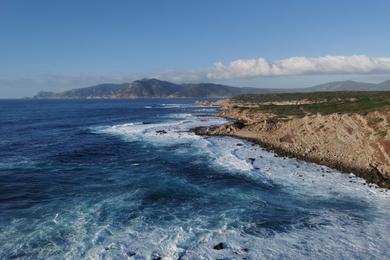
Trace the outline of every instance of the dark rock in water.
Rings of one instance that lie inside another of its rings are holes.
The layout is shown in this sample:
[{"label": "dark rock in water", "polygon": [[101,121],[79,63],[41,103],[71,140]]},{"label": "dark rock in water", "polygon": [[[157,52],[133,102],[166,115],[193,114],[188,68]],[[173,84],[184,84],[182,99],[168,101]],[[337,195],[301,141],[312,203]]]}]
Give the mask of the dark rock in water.
[{"label": "dark rock in water", "polygon": [[181,260],[185,258],[186,252],[187,251],[184,251],[180,253],[178,259],[179,260]]},{"label": "dark rock in water", "polygon": [[233,126],[236,128],[241,129],[245,127],[245,124],[239,121],[237,121],[233,123]]},{"label": "dark rock in water", "polygon": [[254,168],[255,170],[259,170],[261,168],[255,167]]},{"label": "dark rock in water", "polygon": [[225,246],[224,243],[220,242],[222,243],[219,243],[212,248],[216,250],[220,250],[224,249]]},{"label": "dark rock in water", "polygon": [[115,249],[115,246],[114,245],[110,245],[106,247],[105,248],[106,251],[110,250]]},{"label": "dark rock in water", "polygon": [[248,158],[248,160],[252,165],[254,163],[255,159],[256,158]]},{"label": "dark rock in water", "polygon": [[127,251],[126,254],[127,256],[131,257],[136,255],[137,254],[133,251]]},{"label": "dark rock in water", "polygon": [[236,146],[242,146],[244,144],[238,143],[237,142]]},{"label": "dark rock in water", "polygon": [[165,134],[168,132],[164,130],[157,130],[156,133],[159,134]]},{"label": "dark rock in water", "polygon": [[162,260],[162,257],[157,254],[158,253],[153,253],[151,257],[151,260]]}]

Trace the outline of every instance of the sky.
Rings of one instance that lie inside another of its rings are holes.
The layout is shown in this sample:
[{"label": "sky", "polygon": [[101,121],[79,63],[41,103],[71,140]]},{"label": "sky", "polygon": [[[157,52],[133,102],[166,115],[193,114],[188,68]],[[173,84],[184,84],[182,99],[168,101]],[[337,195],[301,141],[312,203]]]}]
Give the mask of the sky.
[{"label": "sky", "polygon": [[178,82],[215,82],[238,86],[291,88],[296,87],[306,87],[330,81],[347,79],[374,82],[390,79],[390,1],[330,0],[261,1],[199,0],[135,0],[131,1],[73,0],[0,0],[0,98],[30,97],[40,90],[58,91],[108,82],[126,82],[147,77],[151,77]]}]

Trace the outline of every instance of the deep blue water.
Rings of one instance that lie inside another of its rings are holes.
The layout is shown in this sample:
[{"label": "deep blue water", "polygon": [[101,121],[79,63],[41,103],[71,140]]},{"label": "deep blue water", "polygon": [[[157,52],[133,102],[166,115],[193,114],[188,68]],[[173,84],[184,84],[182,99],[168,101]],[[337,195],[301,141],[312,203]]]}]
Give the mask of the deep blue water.
[{"label": "deep blue water", "polygon": [[[0,100],[0,259],[78,259],[82,258],[103,259],[149,259],[159,256],[165,259],[214,259],[218,258],[235,259],[294,259],[298,258],[311,259],[381,259],[390,258],[389,205],[389,192],[368,186],[361,179],[320,166],[292,159],[282,158],[244,141],[226,137],[196,137],[188,131],[192,126],[220,124],[225,121],[212,116],[217,109],[192,106],[193,100],[51,100]],[[212,247],[222,242],[225,248],[217,251]],[[253,165],[248,158],[257,159]]]}]

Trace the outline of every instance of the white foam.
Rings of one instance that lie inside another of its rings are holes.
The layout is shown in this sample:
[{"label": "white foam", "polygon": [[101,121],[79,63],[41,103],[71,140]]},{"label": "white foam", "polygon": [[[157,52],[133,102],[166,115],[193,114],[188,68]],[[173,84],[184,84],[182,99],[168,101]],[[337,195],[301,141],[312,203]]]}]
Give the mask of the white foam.
[{"label": "white foam", "polygon": [[207,111],[202,109],[210,109],[216,110],[215,109],[220,107],[218,106],[210,105],[206,106],[193,104],[177,103],[165,103],[167,104],[162,104],[161,103],[160,108],[174,109],[175,108],[201,108],[201,110],[205,111]]},{"label": "white foam", "polygon": [[191,114],[173,114],[170,116],[174,118],[189,119],[185,120],[149,124],[135,123],[129,123],[111,126],[105,126],[92,128],[92,132],[112,134],[119,136],[125,140],[138,141],[142,140],[157,145],[171,145],[179,143],[190,142],[188,141],[201,139],[202,138],[188,131],[192,128],[201,126],[216,125],[226,123],[226,120],[214,117],[203,117],[199,119],[194,118]]},{"label": "white foam", "polygon": [[202,108],[200,109],[196,109],[193,111],[198,112],[215,112],[216,110],[216,108]]},{"label": "white foam", "polygon": [[161,108],[173,109],[174,108],[189,108],[194,107],[194,106],[190,104],[176,103],[172,103],[168,104],[161,104]]},{"label": "white foam", "polygon": [[163,118],[180,119],[187,119],[196,120],[197,118],[193,114],[187,113],[170,113],[172,114],[164,115]]},{"label": "white foam", "polygon": [[[190,143],[199,153],[208,154],[212,163],[233,174],[241,174],[280,186],[282,190],[304,201],[307,197],[331,202],[340,199],[346,199],[367,204],[373,219],[361,222],[352,221],[353,217],[349,212],[318,208],[309,215],[309,220],[314,226],[318,223],[329,223],[321,228],[302,228],[293,226],[289,232],[276,233],[271,237],[266,237],[244,234],[238,229],[229,226],[230,219],[226,216],[226,226],[212,228],[198,223],[207,223],[208,219],[204,216],[187,223],[178,220],[177,225],[172,225],[168,228],[157,227],[141,232],[145,227],[142,217],[124,230],[116,231],[109,241],[116,249],[104,251],[103,246],[91,246],[87,253],[90,258],[109,257],[125,257],[128,249],[148,258],[155,252],[167,259],[176,259],[184,254],[188,259],[201,257],[205,259],[246,257],[250,259],[272,258],[285,259],[354,259],[362,257],[372,259],[389,258],[390,236],[388,229],[388,217],[390,213],[390,192],[373,186],[365,185],[365,181],[353,175],[344,174],[326,167],[289,158],[275,157],[274,153],[266,151],[257,145],[254,146],[248,142],[228,137],[201,137],[188,132],[193,127],[227,123],[226,120],[214,117],[198,118],[188,114],[170,115],[180,121],[165,122],[152,124],[124,124],[99,128],[97,132],[117,135],[126,140],[142,140],[154,145],[174,145],[180,143]],[[212,246],[222,241],[227,243],[227,248],[220,251],[213,250]],[[155,132],[162,130],[168,133],[162,134]],[[249,158],[255,158],[253,164]],[[243,249],[249,247],[249,252]]]}]

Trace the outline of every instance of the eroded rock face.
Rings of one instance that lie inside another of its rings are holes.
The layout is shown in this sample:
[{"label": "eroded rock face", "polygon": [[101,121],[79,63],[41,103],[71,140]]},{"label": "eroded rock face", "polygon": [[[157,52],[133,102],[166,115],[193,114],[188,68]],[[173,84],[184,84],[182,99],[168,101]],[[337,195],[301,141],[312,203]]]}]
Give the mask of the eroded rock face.
[{"label": "eroded rock face", "polygon": [[351,171],[360,176],[383,187],[390,188],[390,111],[373,112],[363,115],[354,113],[322,115],[318,114],[301,117],[294,117],[286,119],[279,119],[274,115],[268,113],[256,112],[235,107],[231,103],[221,111],[221,116],[237,120],[245,124],[238,127],[234,124],[204,130],[204,134],[215,135],[229,135],[256,141],[277,151],[347,171]]}]

